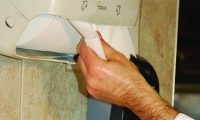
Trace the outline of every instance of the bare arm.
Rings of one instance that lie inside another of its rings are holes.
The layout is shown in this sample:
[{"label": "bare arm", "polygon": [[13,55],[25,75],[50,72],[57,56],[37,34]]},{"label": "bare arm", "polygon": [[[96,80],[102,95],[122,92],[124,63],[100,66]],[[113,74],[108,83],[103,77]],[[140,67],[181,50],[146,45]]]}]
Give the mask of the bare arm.
[{"label": "bare arm", "polygon": [[94,51],[87,47],[84,42],[81,43],[80,48],[80,55],[78,59],[79,64],[83,74],[87,82],[87,89],[90,94],[94,97],[98,99],[104,100],[118,105],[124,106],[130,109],[138,116],[143,120],[148,119],[158,120],[162,119],[173,120],[177,116],[178,112],[174,109],[164,100],[157,93],[146,81],[140,73],[135,65],[126,58],[125,56],[114,49],[105,42],[99,32],[98,34],[102,43],[107,60],[100,59],[94,52]]}]

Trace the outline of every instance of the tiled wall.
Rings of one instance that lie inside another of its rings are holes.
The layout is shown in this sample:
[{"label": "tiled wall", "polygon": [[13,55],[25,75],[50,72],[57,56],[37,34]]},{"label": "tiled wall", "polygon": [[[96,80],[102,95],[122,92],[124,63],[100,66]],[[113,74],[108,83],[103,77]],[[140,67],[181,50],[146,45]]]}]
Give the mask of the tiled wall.
[{"label": "tiled wall", "polygon": [[66,68],[66,64],[51,62],[42,61],[26,60],[18,60],[6,57],[0,56],[0,120],[86,120],[87,104],[87,97],[86,84],[83,76],[79,69],[74,73],[73,71]]},{"label": "tiled wall", "polygon": [[20,98],[21,82],[22,76],[21,78],[22,70],[21,72],[22,67],[21,65],[21,61],[5,57],[1,56],[0,57],[0,120],[18,120],[20,112]]},{"label": "tiled wall", "polygon": [[143,0],[142,8],[141,10],[141,14],[139,36],[139,54],[147,58],[154,67],[158,75],[160,86],[160,93],[163,98],[168,101],[168,102],[173,104],[174,84],[175,66],[177,35],[178,20],[178,16],[179,0]]}]

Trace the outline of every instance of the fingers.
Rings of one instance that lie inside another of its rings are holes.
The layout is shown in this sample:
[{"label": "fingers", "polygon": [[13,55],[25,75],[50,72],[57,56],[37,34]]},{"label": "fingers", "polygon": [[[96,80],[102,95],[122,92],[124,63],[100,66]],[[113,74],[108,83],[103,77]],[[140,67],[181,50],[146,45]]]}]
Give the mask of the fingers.
[{"label": "fingers", "polygon": [[[96,65],[102,63],[102,61],[105,62],[105,60],[99,58],[95,52],[87,46],[85,42],[84,41],[83,39],[79,47],[80,52],[82,59],[87,67],[90,67],[90,65],[94,65],[95,62]],[[121,59],[123,56],[124,55],[120,53],[113,48],[105,41],[104,40],[99,32],[97,31],[98,36],[102,44],[105,54],[106,58],[109,60],[121,60]]]},{"label": "fingers", "polygon": [[79,50],[80,50],[80,54],[86,65],[87,67],[89,63],[96,61],[96,59],[100,59],[99,58],[95,52],[87,46],[85,42],[83,41],[85,40],[83,40],[80,45]]},{"label": "fingers", "polygon": [[100,65],[101,61],[106,61],[98,57],[96,53],[91,49],[88,47],[84,41],[82,41],[79,47],[80,53],[79,57],[78,58],[78,62],[82,72],[87,82],[90,78],[91,80],[91,75],[93,75],[97,66]]},{"label": "fingers", "polygon": [[85,78],[88,78],[87,74],[88,72],[87,67],[81,55],[79,55],[78,58],[78,63],[83,74]]}]

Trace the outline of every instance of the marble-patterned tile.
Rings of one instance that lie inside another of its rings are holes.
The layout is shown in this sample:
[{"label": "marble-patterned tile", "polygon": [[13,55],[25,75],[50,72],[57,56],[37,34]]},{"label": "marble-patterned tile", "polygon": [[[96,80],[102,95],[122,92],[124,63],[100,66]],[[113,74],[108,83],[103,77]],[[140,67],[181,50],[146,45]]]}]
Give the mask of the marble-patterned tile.
[{"label": "marble-patterned tile", "polygon": [[20,93],[21,75],[21,60],[18,60],[3,56],[0,55],[0,120],[18,120],[20,116]]},{"label": "marble-patterned tile", "polygon": [[21,120],[28,120],[26,119],[33,120],[86,120],[87,106],[87,96],[86,83],[84,78],[80,71],[75,73],[72,71],[66,70],[66,64],[52,62],[42,61],[28,60],[23,61],[23,71],[22,94],[22,115]]},{"label": "marble-patterned tile", "polygon": [[164,0],[166,1],[158,0],[143,0],[141,12],[139,38],[139,54],[146,58],[147,58],[154,67],[158,75],[160,86],[160,93],[162,97],[166,100],[171,103],[173,103],[174,85],[175,64],[177,39],[178,14],[178,12],[179,0]]}]

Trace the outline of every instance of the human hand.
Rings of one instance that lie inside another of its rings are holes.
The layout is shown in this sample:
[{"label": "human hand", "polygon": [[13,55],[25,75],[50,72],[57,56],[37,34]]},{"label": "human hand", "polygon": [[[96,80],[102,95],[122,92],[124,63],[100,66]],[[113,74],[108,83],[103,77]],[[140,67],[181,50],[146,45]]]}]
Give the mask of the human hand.
[{"label": "human hand", "polygon": [[125,56],[114,49],[104,41],[102,37],[99,32],[97,32],[102,44],[106,56],[108,60],[104,60],[98,57],[95,52],[88,47],[86,45],[82,40],[82,42],[79,49],[80,49],[80,55],[78,59],[79,64],[83,74],[86,79],[87,83],[87,89],[90,94],[94,97],[98,99],[104,100],[119,105],[125,105],[127,100],[126,100],[130,93],[128,92],[133,91],[134,87],[133,85],[141,84],[143,82],[147,83],[146,82],[139,72],[136,66],[125,57]]}]

